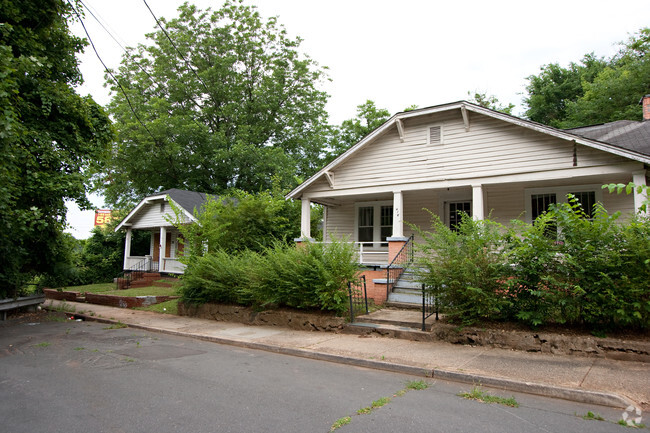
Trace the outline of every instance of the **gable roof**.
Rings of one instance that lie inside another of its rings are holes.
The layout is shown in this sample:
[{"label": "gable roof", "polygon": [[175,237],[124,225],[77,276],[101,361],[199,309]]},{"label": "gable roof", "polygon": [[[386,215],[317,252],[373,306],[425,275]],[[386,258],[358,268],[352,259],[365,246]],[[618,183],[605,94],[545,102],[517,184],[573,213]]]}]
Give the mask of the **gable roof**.
[{"label": "gable roof", "polygon": [[167,196],[177,205],[179,206],[188,220],[193,222],[197,220],[194,216],[194,210],[199,211],[210,195],[205,193],[178,189],[168,189],[146,197],[121,221],[115,229],[117,231],[125,226],[130,225],[129,220],[134,216],[146,205],[156,200],[166,200]]},{"label": "gable roof", "polygon": [[384,123],[315,174],[286,195],[287,198],[300,198],[304,190],[316,181],[324,176],[341,164],[367,145],[373,142],[385,132],[396,126],[402,135],[403,128],[402,121],[408,119],[454,110],[460,110],[466,123],[469,123],[467,112],[472,112],[500,120],[561,139],[583,145],[637,161],[650,164],[650,153],[643,153],[636,149],[581,135],[571,131],[561,130],[535,122],[523,119],[487,108],[465,101],[454,102],[395,114]]},{"label": "gable roof", "polygon": [[650,155],[650,121],[639,121],[622,120],[618,121],[601,124],[569,129],[566,131],[583,137],[609,143],[620,147],[638,152],[646,155]]}]

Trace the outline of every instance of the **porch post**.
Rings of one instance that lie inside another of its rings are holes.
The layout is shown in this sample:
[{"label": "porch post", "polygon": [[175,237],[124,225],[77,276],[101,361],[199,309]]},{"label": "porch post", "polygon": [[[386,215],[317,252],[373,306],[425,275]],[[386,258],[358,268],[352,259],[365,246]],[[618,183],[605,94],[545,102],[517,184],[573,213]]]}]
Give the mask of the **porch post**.
[{"label": "porch post", "polygon": [[126,233],[125,241],[124,256],[124,260],[123,269],[127,269],[128,267],[128,257],[130,256],[131,252],[132,228],[127,228]]},{"label": "porch post", "polygon": [[484,201],[483,189],[481,183],[476,185],[472,185],[473,215],[473,220],[481,220],[485,219]]},{"label": "porch post", "polygon": [[393,191],[393,222],[392,237],[403,237],[403,196],[401,191]]},{"label": "porch post", "polygon": [[310,234],[311,216],[310,218],[311,207],[311,203],[308,197],[304,196],[301,199],[301,239],[306,240],[310,239],[311,235]]},{"label": "porch post", "polygon": [[161,227],[160,230],[160,235],[159,258],[159,272],[162,272],[164,269],[164,259],[166,248],[166,231],[167,233],[166,227]]},{"label": "porch post", "polygon": [[[632,181],[636,186],[646,186],[646,170],[640,170],[642,171],[633,172],[633,176]],[[634,193],[634,208],[636,213],[639,209],[643,203],[643,201],[647,199],[646,195],[642,193],[638,193],[635,188]],[[650,210],[650,209],[646,209],[647,214]]]}]

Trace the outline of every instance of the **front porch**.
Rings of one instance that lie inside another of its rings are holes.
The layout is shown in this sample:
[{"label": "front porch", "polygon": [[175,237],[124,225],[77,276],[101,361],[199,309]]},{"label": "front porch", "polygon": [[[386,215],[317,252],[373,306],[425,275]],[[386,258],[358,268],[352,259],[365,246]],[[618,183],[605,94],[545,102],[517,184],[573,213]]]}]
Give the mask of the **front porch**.
[{"label": "front porch", "polygon": [[137,270],[143,272],[157,272],[165,274],[184,274],[185,265],[177,259],[182,255],[184,249],[184,245],[182,241],[182,236],[177,230],[170,227],[163,227],[150,229],[151,236],[149,254],[145,255],[131,255],[132,228],[127,227],[125,241],[125,252],[123,270],[128,271]]},{"label": "front porch", "polygon": [[645,184],[645,172],[638,172],[631,176],[619,169],[603,174],[604,169],[585,170],[583,175],[570,178],[543,179],[534,173],[524,176],[507,176],[480,183],[440,182],[439,187],[419,185],[403,185],[400,191],[380,191],[381,188],[362,188],[368,192],[364,194],[359,189],[348,191],[339,190],[321,191],[302,196],[302,240],[310,238],[309,225],[312,202],[324,205],[323,239],[325,243],[337,239],[346,239],[357,247],[359,261],[368,284],[368,295],[378,303],[385,303],[410,261],[399,259],[400,263],[390,266],[410,237],[415,245],[422,241],[416,227],[425,230],[430,227],[431,218],[435,216],[452,229],[460,220],[461,213],[466,213],[476,220],[490,219],[505,225],[516,219],[531,222],[548,208],[551,203],[565,203],[567,193],[576,196],[586,209],[592,209],[595,203],[602,203],[610,213],[621,211],[623,219],[630,217],[641,204],[643,197],[639,195],[616,195],[602,189],[602,185],[609,183],[626,183],[632,181],[638,184]]}]

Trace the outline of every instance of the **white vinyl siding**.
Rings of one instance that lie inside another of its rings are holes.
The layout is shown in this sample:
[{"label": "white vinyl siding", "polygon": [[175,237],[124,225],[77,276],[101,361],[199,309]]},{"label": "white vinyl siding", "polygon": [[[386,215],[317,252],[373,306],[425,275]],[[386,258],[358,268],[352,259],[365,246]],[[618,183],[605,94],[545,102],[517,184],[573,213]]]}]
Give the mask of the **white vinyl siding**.
[{"label": "white vinyl siding", "polygon": [[169,216],[174,217],[170,206],[166,204],[164,213],[161,212],[161,203],[151,203],[153,204],[144,205],[131,219],[132,224],[131,228],[135,229],[139,229],[159,227],[163,226],[168,227],[173,226],[164,217]]},{"label": "white vinyl siding", "polygon": [[[335,182],[334,189],[342,189],[383,185],[401,185],[415,182],[436,181],[537,172],[572,168],[574,160],[574,147],[573,143],[484,116],[470,113],[470,131],[466,131],[460,112],[451,112],[420,120],[410,118],[404,121],[404,142],[401,141],[396,129],[390,130],[357,152],[346,161],[333,169]],[[604,152],[578,145],[575,149],[578,167],[589,167],[624,163],[626,159]],[[427,143],[429,129],[432,124],[443,124],[444,146],[421,146]],[[327,182],[319,182],[309,188],[313,191],[332,191]]]}]

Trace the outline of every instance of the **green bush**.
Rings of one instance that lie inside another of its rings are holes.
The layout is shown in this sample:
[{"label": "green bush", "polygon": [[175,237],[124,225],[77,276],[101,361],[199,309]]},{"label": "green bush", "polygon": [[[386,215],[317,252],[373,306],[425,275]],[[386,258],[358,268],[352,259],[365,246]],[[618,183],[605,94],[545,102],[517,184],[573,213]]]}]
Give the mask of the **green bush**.
[{"label": "green bush", "polygon": [[464,324],[470,324],[482,319],[490,318],[495,319],[501,318],[509,307],[510,300],[504,290],[504,282],[508,273],[508,266],[501,256],[507,237],[507,230],[498,223],[489,220],[475,221],[464,213],[455,231],[446,226],[437,215],[432,214],[432,230],[428,232],[418,230],[424,241],[418,248],[417,257],[417,265],[420,270],[420,278],[434,293],[452,321],[460,321]]},{"label": "green bush", "polygon": [[[200,256],[207,252],[222,250],[232,253],[250,250],[261,252],[278,242],[293,243],[294,238],[300,237],[300,202],[288,200],[279,192],[263,192],[255,194],[234,190],[230,194],[219,197],[209,197],[200,210],[194,214],[198,223],[187,225],[182,211],[174,206],[175,217],[170,221],[183,235],[185,245],[186,264],[190,262],[193,256]],[[322,211],[315,210],[312,214],[313,225],[317,225],[317,220]]]},{"label": "green bush", "polygon": [[319,309],[341,313],[347,309],[347,282],[355,279],[358,272],[353,245],[342,242],[334,242],[329,244],[309,243],[298,246],[277,242],[260,252],[248,250],[232,253],[222,250],[207,253],[190,261],[185,271],[182,298],[184,302],[196,303],[219,302],[256,306],[262,308],[290,307],[301,309]]},{"label": "green bush", "polygon": [[456,231],[452,231],[434,215],[431,232],[420,232],[425,241],[420,247],[418,263],[423,281],[432,290],[451,319],[470,324],[483,319],[519,321],[534,326],[555,323],[585,326],[595,331],[619,328],[646,328],[650,326],[650,219],[638,215],[628,222],[620,222],[618,214],[611,215],[598,203],[591,217],[587,216],[578,202],[570,195],[568,203],[553,206],[532,224],[514,220],[509,230],[489,220],[476,222],[464,215]]}]

